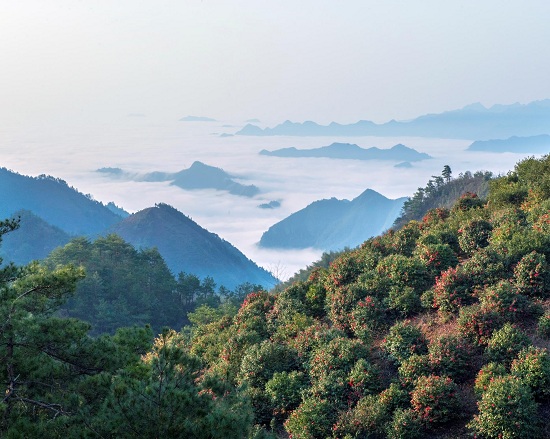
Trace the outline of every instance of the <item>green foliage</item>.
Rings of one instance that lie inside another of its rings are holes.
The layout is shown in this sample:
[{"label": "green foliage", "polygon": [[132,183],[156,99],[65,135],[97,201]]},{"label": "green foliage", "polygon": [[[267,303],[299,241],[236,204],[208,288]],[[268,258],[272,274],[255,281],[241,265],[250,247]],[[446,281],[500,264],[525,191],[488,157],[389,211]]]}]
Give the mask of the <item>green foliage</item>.
[{"label": "green foliage", "polygon": [[530,297],[534,297],[543,298],[548,296],[550,290],[549,277],[549,270],[545,255],[535,251],[523,256],[514,269],[514,279],[515,285],[519,292]]},{"label": "green foliage", "polygon": [[507,369],[503,364],[499,363],[492,362],[483,366],[479,371],[475,380],[474,386],[474,390],[476,394],[480,396],[487,390],[490,383],[498,377],[501,377],[507,375]]},{"label": "green foliage", "polygon": [[460,410],[460,401],[457,392],[458,388],[451,378],[443,376],[429,375],[431,376],[422,376],[417,379],[415,387],[411,394],[411,403],[412,407],[422,421],[427,424],[435,424],[444,423],[456,417]]},{"label": "green foliage", "polygon": [[435,374],[449,376],[456,382],[462,382],[470,377],[472,370],[471,360],[474,352],[473,347],[464,336],[453,335],[443,335],[432,341],[428,346],[428,357]]},{"label": "green foliage", "polygon": [[476,345],[479,346],[487,344],[493,333],[493,331],[501,327],[503,323],[503,317],[497,312],[485,309],[478,304],[468,306],[460,309],[458,321],[458,326],[461,332],[471,341]]},{"label": "green foliage", "polygon": [[401,382],[407,389],[412,389],[417,379],[422,376],[432,375],[433,369],[430,359],[427,355],[423,355],[413,354],[401,363],[398,369],[398,374]]},{"label": "green foliage", "polygon": [[492,229],[491,223],[485,220],[479,219],[469,220],[466,224],[461,225],[461,227],[458,231],[459,234],[458,239],[461,250],[470,256],[476,250],[489,246],[489,239]]},{"label": "green foliage", "polygon": [[424,437],[423,421],[419,416],[417,411],[410,409],[398,409],[394,412],[391,424],[387,427],[386,431],[388,439],[418,439]]},{"label": "green foliage", "polygon": [[474,432],[487,439],[501,439],[542,438],[540,431],[536,403],[529,387],[516,377],[512,376],[495,377],[487,386],[487,390],[483,393],[482,398],[478,403],[479,414],[475,415],[469,426]]},{"label": "green foliage", "polygon": [[392,326],[382,345],[382,348],[390,358],[399,363],[400,363],[407,359],[414,354],[423,354],[427,352],[427,343],[425,338],[420,329],[407,322],[399,322]]},{"label": "green foliage", "polygon": [[494,332],[488,341],[485,353],[489,361],[502,363],[508,366],[522,349],[528,346],[530,342],[528,337],[524,333],[507,322],[502,328]]},{"label": "green foliage", "polygon": [[547,312],[539,318],[537,327],[537,331],[540,336],[547,339],[550,339],[550,312]]},{"label": "green foliage", "polygon": [[319,439],[331,436],[331,427],[336,418],[336,412],[333,408],[329,400],[325,399],[319,399],[311,397],[304,400],[297,409],[293,412],[285,423],[285,428],[289,434],[294,439]]},{"label": "green foliage", "polygon": [[319,380],[331,371],[338,370],[342,371],[346,374],[350,372],[358,360],[367,357],[368,353],[367,347],[360,341],[356,339],[351,339],[338,337],[331,340],[325,345],[320,346],[312,352],[311,359],[309,365],[309,373],[312,381]]},{"label": "green foliage", "polygon": [[438,309],[443,313],[456,313],[465,306],[473,303],[474,299],[471,289],[471,279],[468,272],[460,268],[449,268],[436,278],[435,284],[433,288],[433,307]]},{"label": "green foliage", "polygon": [[351,314],[351,328],[356,337],[368,345],[372,341],[373,333],[385,325],[385,308],[380,300],[372,296],[368,296],[358,302]]},{"label": "green foliage", "polygon": [[286,416],[300,404],[302,393],[307,386],[307,376],[302,372],[294,370],[290,372],[285,371],[281,372],[275,372],[270,380],[265,384],[265,392],[274,408],[275,415]]},{"label": "green foliage", "polygon": [[365,359],[361,358],[356,362],[348,376],[347,381],[351,389],[351,399],[357,401],[368,394],[372,394],[380,390],[381,374],[377,367]]},{"label": "green foliage", "polygon": [[528,385],[537,397],[546,398],[550,397],[550,356],[547,349],[536,348],[531,346],[519,352],[516,359],[513,360],[511,367],[511,373],[520,378],[522,382]]}]

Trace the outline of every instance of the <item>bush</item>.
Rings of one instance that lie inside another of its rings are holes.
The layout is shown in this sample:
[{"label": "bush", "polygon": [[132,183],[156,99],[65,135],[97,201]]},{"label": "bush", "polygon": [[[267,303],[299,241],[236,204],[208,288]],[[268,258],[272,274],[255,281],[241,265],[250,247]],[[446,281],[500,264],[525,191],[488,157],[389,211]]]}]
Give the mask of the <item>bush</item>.
[{"label": "bush", "polygon": [[448,244],[434,243],[436,244],[427,244],[421,245],[416,249],[415,253],[426,266],[430,274],[433,276],[439,275],[443,271],[451,267],[455,267],[458,263],[458,257]]},{"label": "bush", "polygon": [[398,369],[400,380],[404,387],[411,389],[419,377],[431,375],[433,371],[430,361],[427,355],[420,355],[414,354],[402,362]]},{"label": "bush", "polygon": [[403,317],[407,317],[417,313],[421,310],[421,303],[419,294],[411,287],[393,287],[390,291],[387,301],[389,309],[395,310]]},{"label": "bush", "polygon": [[443,272],[436,280],[433,289],[433,307],[438,309],[444,313],[453,313],[457,312],[463,307],[473,303],[474,299],[471,292],[471,282],[469,273],[460,268],[450,268]]},{"label": "bush", "polygon": [[450,377],[431,375],[430,376],[417,378],[415,389],[411,392],[411,405],[422,421],[428,424],[435,424],[447,422],[455,417],[460,411],[460,401],[457,394],[457,386]]},{"label": "bush", "polygon": [[494,332],[490,339],[488,341],[485,353],[489,361],[502,363],[508,366],[521,350],[529,345],[529,338],[522,332],[509,323],[506,323],[502,328]]},{"label": "bush", "polygon": [[548,266],[545,255],[535,251],[523,256],[514,269],[514,277],[515,285],[520,293],[532,297],[544,298],[548,296]]},{"label": "bush", "polygon": [[359,359],[353,367],[347,378],[347,382],[350,387],[351,392],[350,396],[353,402],[355,402],[368,394],[372,394],[378,391],[380,387],[380,371],[365,359]]},{"label": "bush", "polygon": [[462,251],[467,254],[472,254],[477,250],[489,246],[489,239],[492,229],[492,224],[485,220],[478,219],[476,220],[472,220],[465,224],[458,230],[459,236],[458,241]]},{"label": "bush", "polygon": [[346,374],[349,373],[358,360],[362,358],[366,358],[368,354],[368,350],[360,340],[344,338],[342,337],[331,340],[327,345],[323,345],[317,348],[312,354],[309,373],[312,381],[319,380],[332,371],[341,371]]},{"label": "bush", "polygon": [[496,312],[487,310],[478,304],[463,308],[460,311],[458,321],[458,326],[462,333],[477,346],[486,344],[492,335],[493,331],[501,326],[503,322],[502,316]]},{"label": "bush", "polygon": [[497,284],[486,288],[480,295],[482,305],[484,309],[498,313],[507,320],[516,321],[525,316],[535,311],[529,299],[518,291],[509,281],[503,280]]},{"label": "bush", "polygon": [[333,427],[332,437],[339,438],[359,438],[382,437],[387,424],[391,418],[391,412],[388,406],[381,401],[378,395],[367,395],[358,402],[356,406],[352,409],[341,413],[340,417]]},{"label": "bush", "polygon": [[495,378],[500,377],[507,375],[507,371],[505,366],[503,364],[499,363],[492,362],[485,365],[481,368],[477,375],[474,385],[474,390],[478,395],[482,395],[487,389],[489,385]]},{"label": "bush", "polygon": [[420,329],[405,321],[397,323],[391,327],[389,332],[381,347],[387,353],[390,358],[399,363],[405,360],[414,354],[423,354],[427,352],[427,345],[426,340]]},{"label": "bush", "polygon": [[415,439],[424,437],[423,432],[423,424],[416,411],[411,409],[398,409],[394,412],[392,421],[387,428],[386,432],[388,439]]},{"label": "bush", "polygon": [[377,273],[381,276],[389,279],[391,286],[400,288],[407,287],[413,288],[419,294],[430,286],[431,280],[426,266],[418,257],[409,257],[399,254],[393,254],[382,259],[379,263],[376,269]]},{"label": "bush", "polygon": [[337,413],[333,406],[327,399],[306,398],[297,409],[292,412],[290,416],[284,424],[286,430],[292,439],[310,439],[325,438],[331,436],[331,428],[336,418]]},{"label": "bush", "polygon": [[462,382],[470,376],[472,367],[471,361],[473,353],[472,345],[463,337],[452,335],[448,336],[444,335],[431,342],[428,347],[428,357],[435,374],[448,376],[457,382]]},{"label": "bush", "polygon": [[532,346],[521,351],[516,359],[513,360],[511,367],[511,373],[521,379],[521,381],[529,386],[536,396],[545,398],[550,396],[550,356],[547,350],[533,347]]},{"label": "bush", "polygon": [[453,212],[460,211],[464,211],[475,208],[480,208],[484,206],[484,201],[479,198],[477,194],[469,192],[466,192],[456,201],[452,208]]},{"label": "bush", "polygon": [[537,405],[529,387],[516,377],[508,375],[501,377],[495,377],[488,385],[487,390],[483,393],[482,398],[478,403],[479,414],[474,416],[473,420],[468,425],[474,432],[488,439],[533,439],[541,437],[537,412]]},{"label": "bush", "polygon": [[365,343],[370,344],[373,332],[385,326],[385,308],[380,300],[372,296],[368,296],[357,302],[357,303],[351,314],[351,328],[354,334]]},{"label": "bush", "polygon": [[299,406],[301,399],[301,394],[307,385],[307,379],[303,372],[293,371],[290,372],[284,371],[274,373],[272,378],[265,384],[265,392],[274,408],[275,414],[283,416]]},{"label": "bush", "polygon": [[550,338],[550,312],[547,312],[539,318],[537,327],[537,331],[540,336],[547,339]]}]

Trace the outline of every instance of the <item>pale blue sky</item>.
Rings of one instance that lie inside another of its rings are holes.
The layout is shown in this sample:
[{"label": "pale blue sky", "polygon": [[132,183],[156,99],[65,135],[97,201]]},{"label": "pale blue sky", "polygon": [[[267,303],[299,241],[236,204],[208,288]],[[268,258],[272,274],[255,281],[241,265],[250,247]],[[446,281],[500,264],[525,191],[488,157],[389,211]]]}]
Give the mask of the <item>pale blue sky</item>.
[{"label": "pale blue sky", "polygon": [[288,0],[269,1],[255,0],[148,0],[0,0],[0,125],[86,117],[116,118],[133,112],[172,120],[189,114],[238,121],[256,117],[270,124],[289,119],[296,121],[313,120],[323,123],[333,120],[346,123],[362,119],[379,121],[410,118],[426,113],[453,109],[478,101],[486,105],[529,101],[550,98],[550,2],[545,0],[476,0],[358,1]]}]

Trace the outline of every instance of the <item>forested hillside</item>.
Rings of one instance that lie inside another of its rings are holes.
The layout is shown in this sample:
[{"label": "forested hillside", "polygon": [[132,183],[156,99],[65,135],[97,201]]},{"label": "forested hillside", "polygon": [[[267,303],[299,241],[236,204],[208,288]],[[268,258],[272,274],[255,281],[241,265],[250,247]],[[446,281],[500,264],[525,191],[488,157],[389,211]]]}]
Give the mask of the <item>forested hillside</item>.
[{"label": "forested hillside", "polygon": [[[81,437],[308,438],[545,438],[550,437],[550,354],[550,277],[548,267],[550,252],[550,156],[522,160],[509,175],[491,180],[486,200],[468,192],[450,208],[439,207],[428,211],[418,222],[414,220],[337,256],[327,268],[320,266],[304,281],[298,281],[277,294],[259,290],[248,295],[237,311],[229,301],[217,307],[203,305],[188,315],[192,325],[179,332],[165,330],[151,343],[152,333],[148,327],[119,329],[116,334],[93,338],[88,335],[89,326],[79,320],[56,317],[54,312],[70,298],[83,270],[51,260],[48,266],[34,264],[21,270],[9,266],[0,273],[2,322],[0,350],[6,365],[1,371],[5,388],[1,432],[6,437]],[[7,233],[17,225],[2,222],[1,233]]]}]

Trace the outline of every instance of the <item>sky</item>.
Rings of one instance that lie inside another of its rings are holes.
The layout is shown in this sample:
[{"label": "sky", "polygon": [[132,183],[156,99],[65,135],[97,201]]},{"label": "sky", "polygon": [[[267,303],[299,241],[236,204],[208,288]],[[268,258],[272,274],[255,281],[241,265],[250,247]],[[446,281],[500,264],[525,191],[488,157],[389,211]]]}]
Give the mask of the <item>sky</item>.
[{"label": "sky", "polygon": [[348,123],[363,119],[384,122],[391,119],[402,120],[453,109],[478,101],[486,106],[550,98],[550,25],[550,2],[543,0],[447,0],[355,0],[343,1],[309,0],[292,1],[224,0],[0,0],[0,102],[0,124],[30,125],[38,120],[48,123],[78,120],[104,119],[134,113],[174,118],[190,115],[208,116],[221,120],[242,120],[257,118],[270,125],[286,120]]}]

